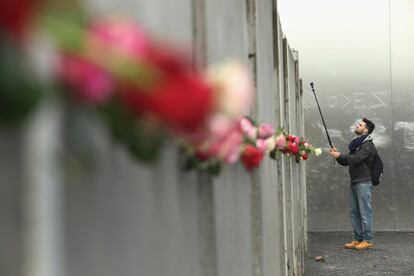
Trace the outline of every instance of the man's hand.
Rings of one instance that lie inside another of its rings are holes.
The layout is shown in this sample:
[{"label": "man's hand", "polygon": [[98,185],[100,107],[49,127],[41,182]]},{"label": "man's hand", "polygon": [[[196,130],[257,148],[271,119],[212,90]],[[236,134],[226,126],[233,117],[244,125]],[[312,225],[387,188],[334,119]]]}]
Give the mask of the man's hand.
[{"label": "man's hand", "polygon": [[332,147],[330,150],[329,154],[334,158],[336,159],[339,158],[339,157],[341,153],[337,151],[336,147]]}]

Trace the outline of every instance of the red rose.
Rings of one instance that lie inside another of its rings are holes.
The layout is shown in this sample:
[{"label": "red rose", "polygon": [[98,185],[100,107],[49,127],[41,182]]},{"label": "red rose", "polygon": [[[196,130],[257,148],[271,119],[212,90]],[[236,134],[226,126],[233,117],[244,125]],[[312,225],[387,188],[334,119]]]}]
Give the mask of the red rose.
[{"label": "red rose", "polygon": [[300,137],[292,135],[288,135],[287,138],[287,140],[292,142],[296,144],[299,144],[300,142]]},{"label": "red rose", "polygon": [[289,145],[287,146],[289,151],[293,154],[295,155],[299,152],[299,148],[297,144],[293,143],[291,141],[287,144]]},{"label": "red rose", "polygon": [[0,34],[4,31],[10,34],[15,38],[21,38],[30,19],[34,3],[38,1],[32,0],[2,0],[2,3],[0,11]]},{"label": "red rose", "polygon": [[308,154],[307,153],[303,153],[301,156],[303,160],[307,160],[308,158]]},{"label": "red rose", "polygon": [[203,79],[195,75],[172,75],[165,78],[148,90],[144,90],[131,86],[121,88],[121,96],[124,101],[137,115],[148,114],[158,119],[174,130],[180,132],[193,132],[204,122],[211,111],[213,107],[213,96],[211,88]]},{"label": "red rose", "polygon": [[163,72],[167,74],[179,74],[184,72],[188,72],[192,70],[192,66],[189,57],[187,56],[181,51],[177,49],[171,49],[172,45],[167,45],[170,47],[161,46],[154,43],[147,50],[143,58],[148,62],[154,65],[158,68]]},{"label": "red rose", "polygon": [[212,157],[207,153],[201,151],[197,151],[196,150],[195,155],[199,160],[204,161],[208,160],[208,159]]},{"label": "red rose", "polygon": [[247,145],[244,150],[242,154],[242,161],[247,170],[250,171],[255,168],[259,166],[264,156],[264,151],[251,145]]}]

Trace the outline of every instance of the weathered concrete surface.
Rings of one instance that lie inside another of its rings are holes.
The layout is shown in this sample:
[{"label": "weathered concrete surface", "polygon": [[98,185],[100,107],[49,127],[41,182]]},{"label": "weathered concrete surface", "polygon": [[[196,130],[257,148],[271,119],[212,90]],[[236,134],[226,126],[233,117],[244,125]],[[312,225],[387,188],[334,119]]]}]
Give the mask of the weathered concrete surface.
[{"label": "weathered concrete surface", "polygon": [[[361,1],[333,1],[279,0],[279,4],[282,26],[291,46],[300,52],[301,77],[304,81],[304,97],[306,136],[315,145],[328,149],[329,145],[309,83],[314,82],[317,95],[333,144],[341,151],[347,151],[347,145],[354,136],[353,130],[356,120],[365,117],[372,119],[377,125],[374,135],[374,141],[384,161],[384,171],[383,184],[376,188],[373,195],[374,221],[377,230],[386,231],[414,231],[414,218],[411,211],[414,207],[413,195],[414,191],[413,179],[414,153],[413,91],[414,83],[412,76],[414,56],[413,48],[414,12],[412,1],[406,0],[368,0],[356,12],[355,7]],[[347,168],[333,166],[331,158],[325,153],[315,161],[307,163],[308,229],[312,231],[350,231],[347,208],[349,179]],[[348,16],[352,12],[352,19]]]},{"label": "weathered concrete surface", "polygon": [[2,128],[0,131],[0,192],[0,215],[1,219],[0,236],[0,240],[3,250],[0,250],[0,275],[17,275],[19,272],[19,258],[21,254],[20,250],[21,244],[20,238],[21,236],[21,222],[18,215],[18,210],[20,210],[21,199],[19,193],[21,189],[21,151],[20,130],[14,129],[6,129]]},{"label": "weathered concrete surface", "polygon": [[[35,189],[34,201],[21,196],[21,189],[30,187],[31,180],[27,183],[19,177],[25,172],[26,152],[19,141],[27,136],[20,133],[0,134],[0,163],[1,179],[0,212],[4,227],[0,227],[0,240],[3,246],[0,250],[0,275],[21,276],[114,276],[253,276],[302,275],[303,239],[303,197],[299,188],[304,185],[298,175],[300,167],[286,156],[277,161],[266,158],[259,169],[249,175],[241,165],[225,166],[220,176],[213,179],[203,174],[181,172],[178,161],[182,157],[173,143],[167,144],[160,160],[149,166],[134,159],[123,146],[114,143],[100,120],[89,110],[68,104],[63,110],[62,136],[49,135],[62,146],[56,170],[45,169],[48,179],[58,173],[63,186],[59,193],[49,180],[45,189]],[[124,14],[137,20],[157,38],[167,39],[196,55],[194,62],[202,67],[227,59],[238,59],[249,65],[253,72],[257,90],[250,115],[260,123],[267,122],[290,129],[296,134],[303,128],[303,121],[299,121],[297,90],[298,77],[294,58],[283,35],[276,12],[276,0],[151,0],[118,0],[86,0],[83,4],[94,15]],[[28,269],[21,275],[22,259],[54,273],[33,273]],[[31,205],[38,215],[48,215],[46,220],[34,216],[32,228],[24,223],[24,218],[31,214]],[[29,237],[47,237],[47,243],[35,243],[35,248],[22,237],[24,233]],[[58,253],[47,259],[45,254],[33,254],[33,248],[50,253],[52,248]],[[49,159],[34,164],[51,166]],[[48,234],[52,229],[57,241]],[[60,208],[44,208],[55,204]],[[33,141],[28,144],[35,148],[37,144]],[[47,149],[43,154],[49,156]]]},{"label": "weathered concrete surface", "polygon": [[[414,274],[414,264],[413,260],[414,252],[414,232],[377,232],[374,236],[374,248],[363,251],[344,249],[343,244],[352,240],[352,232],[312,232],[308,234],[309,250],[305,265],[305,275],[310,276],[348,276],[352,275],[379,276],[391,275],[406,276]],[[323,256],[326,262],[318,262],[314,260],[316,256]]]}]

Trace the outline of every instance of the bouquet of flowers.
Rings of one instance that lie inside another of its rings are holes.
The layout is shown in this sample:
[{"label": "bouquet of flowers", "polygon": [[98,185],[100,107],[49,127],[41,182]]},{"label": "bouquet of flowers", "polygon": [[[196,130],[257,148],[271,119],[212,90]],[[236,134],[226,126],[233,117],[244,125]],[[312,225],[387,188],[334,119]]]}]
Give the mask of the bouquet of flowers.
[{"label": "bouquet of flowers", "polygon": [[308,159],[310,154],[314,154],[316,156],[320,155],[322,152],[321,148],[317,148],[313,146],[307,141],[304,138],[288,134],[281,129],[279,129],[275,135],[274,140],[275,138],[275,148],[270,152],[270,156],[272,159],[276,159],[278,155],[283,154],[294,157],[296,162],[304,161]]},{"label": "bouquet of flowers", "polygon": [[34,12],[35,1],[25,0],[5,0],[0,11],[0,123],[8,125],[21,122],[35,107],[41,100],[43,93],[42,86],[36,76],[35,72],[29,64],[29,60],[25,50],[26,38]]}]

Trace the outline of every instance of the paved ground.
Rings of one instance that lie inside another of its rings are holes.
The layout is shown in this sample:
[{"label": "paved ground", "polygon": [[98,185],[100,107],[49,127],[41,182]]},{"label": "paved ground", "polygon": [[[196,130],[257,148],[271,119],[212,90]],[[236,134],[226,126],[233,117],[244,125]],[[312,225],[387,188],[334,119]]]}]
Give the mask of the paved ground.
[{"label": "paved ground", "polygon": [[[363,251],[344,249],[343,244],[352,240],[352,234],[348,232],[338,232],[316,233],[309,233],[308,240],[308,255],[305,262],[305,276],[352,276],[356,275],[367,276],[414,276],[414,233],[388,232],[377,232],[374,236],[374,242],[375,248]],[[324,256],[325,262],[314,261],[316,256]]]}]

